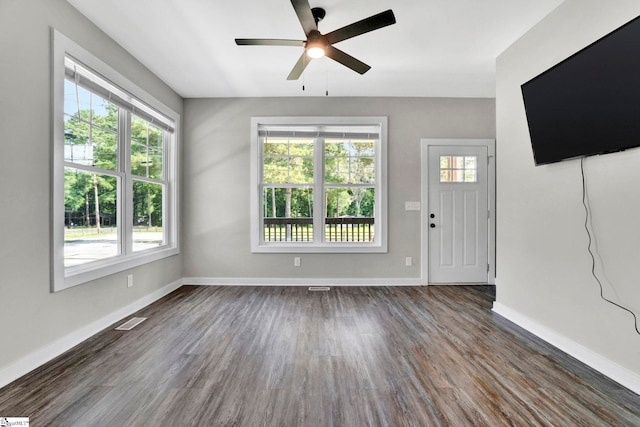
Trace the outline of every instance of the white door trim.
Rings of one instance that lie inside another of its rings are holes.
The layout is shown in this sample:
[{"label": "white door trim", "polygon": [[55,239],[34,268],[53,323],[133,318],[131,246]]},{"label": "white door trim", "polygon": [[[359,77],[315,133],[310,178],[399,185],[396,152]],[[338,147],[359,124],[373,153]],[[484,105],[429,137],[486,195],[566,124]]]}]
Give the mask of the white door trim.
[{"label": "white door trim", "polygon": [[428,221],[429,203],[428,191],[429,187],[428,150],[429,146],[483,146],[487,147],[488,163],[488,208],[490,213],[488,243],[489,241],[488,256],[489,264],[488,283],[495,284],[495,273],[496,269],[495,262],[495,235],[496,224],[495,205],[496,182],[495,173],[495,139],[443,139],[423,138],[420,140],[421,148],[421,252],[422,256],[421,263],[421,282],[427,286],[429,276],[428,272],[429,246],[429,230],[427,226]]}]

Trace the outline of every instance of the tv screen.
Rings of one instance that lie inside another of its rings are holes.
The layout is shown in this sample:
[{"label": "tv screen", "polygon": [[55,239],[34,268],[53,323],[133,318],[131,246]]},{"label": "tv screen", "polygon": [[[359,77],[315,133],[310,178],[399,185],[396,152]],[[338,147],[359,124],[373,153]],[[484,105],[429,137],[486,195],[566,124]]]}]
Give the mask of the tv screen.
[{"label": "tv screen", "polygon": [[640,16],[607,35],[521,86],[534,157],[536,166],[578,157],[620,151],[640,145]]}]

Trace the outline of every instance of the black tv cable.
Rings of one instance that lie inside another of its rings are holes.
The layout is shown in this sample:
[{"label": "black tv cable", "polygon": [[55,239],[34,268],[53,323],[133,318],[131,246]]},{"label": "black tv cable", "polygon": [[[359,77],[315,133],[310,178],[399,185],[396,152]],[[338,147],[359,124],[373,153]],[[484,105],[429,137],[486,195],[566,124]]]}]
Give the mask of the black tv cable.
[{"label": "black tv cable", "polygon": [[631,314],[634,319],[634,325],[636,333],[640,336],[640,331],[638,327],[638,320],[636,314],[631,310],[617,303],[606,298],[603,292],[603,285],[601,281],[598,277],[595,271],[596,263],[594,254],[591,248],[593,243],[591,233],[588,226],[590,215],[590,209],[588,205],[584,168],[584,163],[585,157],[582,157],[580,162],[582,182],[582,201],[585,211],[585,220],[584,225],[588,238],[588,252],[590,255],[592,263],[591,268],[591,273],[599,285],[600,293],[600,297],[605,301]]}]

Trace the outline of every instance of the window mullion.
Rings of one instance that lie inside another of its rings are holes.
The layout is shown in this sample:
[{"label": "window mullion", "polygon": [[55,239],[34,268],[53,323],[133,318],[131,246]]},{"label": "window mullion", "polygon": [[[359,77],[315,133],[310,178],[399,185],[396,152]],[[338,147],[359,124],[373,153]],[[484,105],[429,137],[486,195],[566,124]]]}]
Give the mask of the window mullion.
[{"label": "window mullion", "polygon": [[319,243],[324,242],[324,214],[325,210],[324,181],[324,138],[317,137],[314,142],[314,182],[313,186],[314,190],[313,217],[314,242]]},{"label": "window mullion", "polygon": [[123,254],[128,255],[133,252],[133,244],[132,240],[133,232],[133,190],[132,192],[133,184],[131,172],[131,114],[123,109],[120,109],[119,122],[119,166],[123,176],[122,188],[119,200],[119,216],[121,226],[119,227],[121,247]]},{"label": "window mullion", "polygon": [[162,179],[163,183],[162,200],[163,205],[162,222],[165,231],[162,244],[166,245],[169,241],[173,241],[174,231],[173,226],[168,219],[169,214],[173,217],[174,213],[170,211],[173,201],[171,195],[172,191],[170,191],[170,179],[169,164],[173,161],[172,154],[169,149],[170,143],[169,132],[163,132],[163,140],[162,144],[163,150],[163,157],[162,155],[163,162]]},{"label": "window mullion", "polygon": [[259,236],[259,242],[264,244],[265,240],[264,238],[265,232],[264,225],[265,217],[264,194],[264,190],[266,187],[264,183],[264,148],[266,140],[266,137],[258,137],[258,151],[257,155],[258,159],[257,163],[258,167],[257,175],[258,177],[258,214],[260,219],[258,224]]},{"label": "window mullion", "polygon": [[[387,206],[386,193],[386,187],[383,191],[383,185],[386,185],[386,176],[382,175],[386,173],[386,145],[383,150],[383,141],[381,137],[375,141],[374,163],[375,167],[374,173],[375,175],[375,204],[374,208],[375,228],[374,242],[379,244],[382,240],[386,240],[386,226],[383,226],[383,220],[386,224],[386,213],[383,216],[383,208],[386,212]],[[384,161],[385,166],[382,165]]]},{"label": "window mullion", "polygon": [[94,166],[84,165],[77,163],[67,161],[63,161],[63,166],[66,168],[71,168],[83,171],[90,173],[113,176],[117,177],[121,177],[124,175],[118,170],[115,171],[113,170],[99,168]]},{"label": "window mullion", "polygon": [[137,181],[155,184],[162,185],[166,184],[166,181],[152,178],[143,177],[136,175],[130,174],[133,181],[134,177],[136,182]]}]

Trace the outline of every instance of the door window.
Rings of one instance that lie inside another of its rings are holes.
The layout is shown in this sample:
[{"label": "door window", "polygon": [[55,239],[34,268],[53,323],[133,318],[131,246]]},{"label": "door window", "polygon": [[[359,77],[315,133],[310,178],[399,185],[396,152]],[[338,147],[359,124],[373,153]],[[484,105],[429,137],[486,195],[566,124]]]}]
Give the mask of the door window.
[{"label": "door window", "polygon": [[440,183],[470,183],[477,182],[477,156],[461,156],[448,155],[439,157],[440,171]]}]

